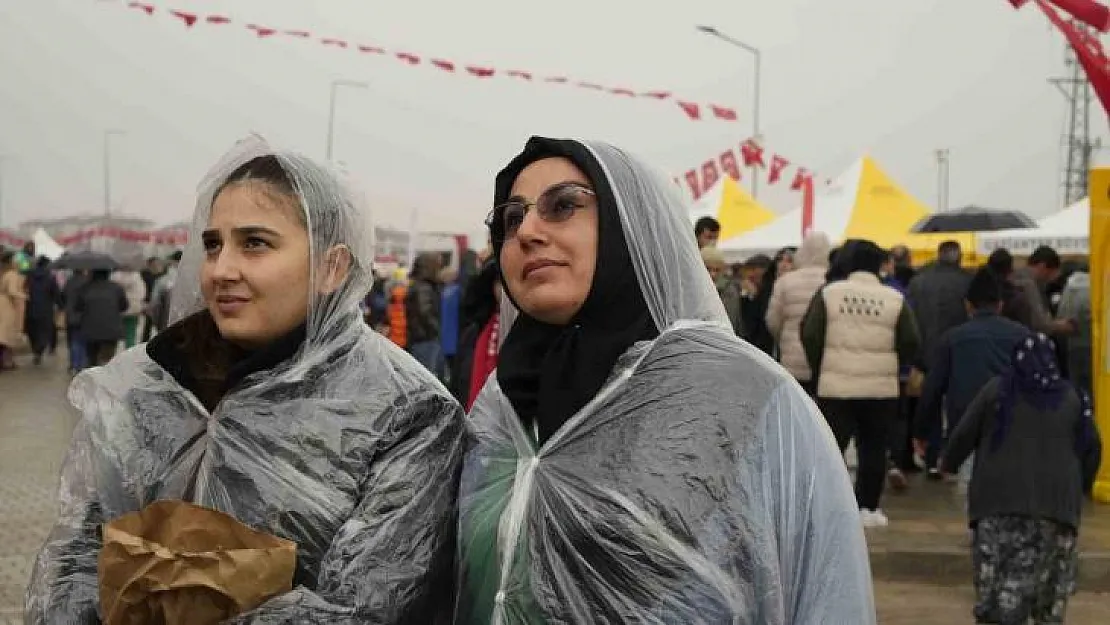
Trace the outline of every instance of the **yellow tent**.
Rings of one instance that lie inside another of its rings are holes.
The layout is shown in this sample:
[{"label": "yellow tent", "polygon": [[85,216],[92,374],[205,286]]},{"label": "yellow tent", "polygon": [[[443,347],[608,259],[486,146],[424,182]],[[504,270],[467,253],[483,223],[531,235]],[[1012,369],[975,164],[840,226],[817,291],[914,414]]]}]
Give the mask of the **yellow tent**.
[{"label": "yellow tent", "polygon": [[933,211],[907,192],[884,172],[870,156],[862,159],[856,203],[844,235],[844,239],[853,238],[870,239],[886,249],[901,244],[910,249],[916,265],[935,259],[938,245],[947,241],[957,241],[964,251],[965,264],[975,264],[976,243],[974,234],[969,232],[951,233],[911,233],[910,228]]},{"label": "yellow tent", "polygon": [[732,178],[725,176],[700,198],[691,209],[691,219],[696,222],[699,218],[707,216],[717,219],[721,225],[720,240],[724,241],[772,221],[777,216],[759,203]]},{"label": "yellow tent", "polygon": [[[914,255],[915,261],[924,262],[935,256],[937,244],[947,240],[957,240],[970,252],[974,252],[974,239],[969,233],[937,234],[910,234],[911,226],[931,212],[929,208],[911,195],[889,177],[870,156],[859,159],[846,171],[828,184],[815,190],[812,229],[826,233],[836,243],[851,239],[868,239],[887,249],[896,245],[906,245]],[[798,245],[801,239],[802,209],[798,208],[781,216],[772,223],[752,229],[741,236],[730,239],[722,234],[721,251],[755,253]]]}]

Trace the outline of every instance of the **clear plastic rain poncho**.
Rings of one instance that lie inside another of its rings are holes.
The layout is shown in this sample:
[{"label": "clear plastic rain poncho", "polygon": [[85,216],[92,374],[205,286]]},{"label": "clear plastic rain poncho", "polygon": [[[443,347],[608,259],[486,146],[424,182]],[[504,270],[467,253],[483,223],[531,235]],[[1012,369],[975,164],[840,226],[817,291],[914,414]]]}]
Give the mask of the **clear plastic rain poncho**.
[{"label": "clear plastic rain poncho", "polygon": [[200,271],[205,258],[201,237],[217,190],[232,172],[255,157],[275,154],[298,194],[311,242],[311,285],[333,266],[324,261],[325,252],[341,245],[350,250],[354,265],[340,287],[328,295],[311,295],[304,341],[293,357],[244,378],[225,395],[211,414],[140,346],[121,354],[106,366],[79,374],[69,390],[70,401],[82,413],[62,472],[59,518],[36,562],[27,595],[27,623],[98,623],[97,562],[103,523],[162,499],[182,499],[227,513],[257,529],[294,541],[298,548],[293,590],[234,620],[238,623],[427,623],[451,608],[457,483],[464,450],[464,418],[460,407],[426,369],[364,324],[357,304],[371,286],[372,230],[356,199],[331,171],[300,155],[275,152],[259,138],[242,141],[218,164],[201,185],[193,228],[173,294],[173,322],[201,312]]},{"label": "clear plastic rain poncho", "polygon": [[460,494],[460,598],[456,623],[501,625],[567,623],[868,625],[875,622],[868,554],[845,464],[818,409],[786,372],[758,350],[736,338],[696,248],[684,203],[671,184],[616,147],[599,143],[584,144],[607,178],[592,183],[611,186],[640,287],[660,334],[655,340],[638,342],[621,357],[601,391],[537,448],[494,375],[490,378],[469,415],[477,444],[468,453]]}]

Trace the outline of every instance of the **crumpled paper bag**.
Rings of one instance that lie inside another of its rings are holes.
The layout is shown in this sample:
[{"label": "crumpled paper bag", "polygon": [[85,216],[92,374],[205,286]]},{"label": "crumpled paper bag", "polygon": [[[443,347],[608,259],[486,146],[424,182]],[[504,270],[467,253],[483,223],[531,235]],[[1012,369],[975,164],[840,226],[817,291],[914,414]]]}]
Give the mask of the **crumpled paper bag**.
[{"label": "crumpled paper bag", "polygon": [[103,543],[98,562],[100,608],[104,625],[136,625],[154,623],[169,625],[201,625],[216,624],[257,607],[270,598],[291,590],[296,556],[296,543],[252,529],[226,514],[182,501],[158,501],[137,512],[128,514],[103,525]]}]

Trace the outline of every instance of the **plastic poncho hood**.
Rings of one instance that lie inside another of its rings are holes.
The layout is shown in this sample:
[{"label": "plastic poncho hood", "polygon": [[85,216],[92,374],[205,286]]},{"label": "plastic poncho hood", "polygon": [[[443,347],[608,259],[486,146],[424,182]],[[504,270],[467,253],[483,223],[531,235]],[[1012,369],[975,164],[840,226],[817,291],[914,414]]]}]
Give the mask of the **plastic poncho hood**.
[{"label": "plastic poncho hood", "polygon": [[611,186],[641,292],[660,333],[655,340],[636,342],[617,362],[601,391],[537,449],[495,377],[491,377],[471,411],[470,424],[476,443],[468,454],[460,494],[460,598],[456,623],[752,623],[874,623],[869,567],[859,517],[844,465],[829,431],[814,406],[790,377],[768,358],[734,336],[688,227],[685,205],[671,184],[622,150],[606,144],[584,141]]},{"label": "plastic poncho hood", "polygon": [[225,393],[211,413],[141,346],[123,353],[106,366],[79,374],[70,388],[69,399],[82,414],[63,470],[58,521],[36,562],[27,596],[27,623],[97,622],[97,563],[101,524],[162,499],[182,499],[224,512],[254,528],[297,543],[294,589],[233,620],[238,623],[386,623],[433,622],[440,612],[450,610],[457,481],[462,458],[463,417],[459,406],[425,369],[362,322],[357,303],[370,287],[372,248],[365,211],[332,171],[302,156],[276,151],[255,137],[237,145],[202,182],[192,233],[172,293],[174,320],[201,312],[199,283],[204,254],[199,234],[206,226],[214,197],[232,172],[259,157],[276,157],[297,195],[311,245],[312,283],[332,266],[325,262],[326,251],[342,246],[350,251],[351,269],[337,290],[310,297],[303,342],[291,357],[245,377]]}]

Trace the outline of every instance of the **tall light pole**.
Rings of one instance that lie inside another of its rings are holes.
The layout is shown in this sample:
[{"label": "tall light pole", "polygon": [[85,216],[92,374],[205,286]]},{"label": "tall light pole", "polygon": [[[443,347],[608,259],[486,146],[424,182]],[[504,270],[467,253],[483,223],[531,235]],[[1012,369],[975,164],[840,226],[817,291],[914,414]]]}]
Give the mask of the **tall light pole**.
[{"label": "tall light pole", "polygon": [[935,151],[937,162],[937,207],[939,212],[947,212],[949,205],[949,158],[950,150],[947,148],[942,148]]},{"label": "tall light pole", "polygon": [[326,149],[326,160],[330,163],[333,159],[334,133],[334,126],[335,122],[337,93],[340,87],[361,88],[368,88],[368,83],[364,82],[345,80],[333,80],[330,84],[330,102],[328,122]]},{"label": "tall light pole", "polygon": [[[753,98],[752,112],[754,141],[761,140],[760,114],[761,90],[761,51],[757,48],[723,33],[713,26],[703,25],[697,25],[697,30],[717,38],[745,51],[754,57]],[[752,188],[753,197],[758,197],[758,183],[759,177],[755,165],[753,165]]]},{"label": "tall light pole", "polygon": [[103,178],[104,200],[104,217],[110,217],[112,196],[111,191],[111,138],[126,135],[125,131],[117,129],[106,129],[103,135]]}]

